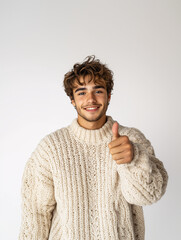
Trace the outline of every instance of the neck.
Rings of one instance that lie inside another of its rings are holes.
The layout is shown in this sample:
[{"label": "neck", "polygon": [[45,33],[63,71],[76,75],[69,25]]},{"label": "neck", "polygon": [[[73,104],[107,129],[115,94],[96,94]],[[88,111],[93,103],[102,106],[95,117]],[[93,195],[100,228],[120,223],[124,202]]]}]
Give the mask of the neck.
[{"label": "neck", "polygon": [[73,120],[72,124],[69,127],[68,125],[68,130],[69,128],[71,134],[74,134],[71,136],[76,138],[76,139],[84,144],[98,145],[101,144],[101,145],[105,143],[108,144],[110,141],[111,143],[112,135],[112,126],[114,122],[114,121],[110,116],[106,116],[106,120],[107,120],[103,126],[98,129],[93,130],[84,128],[85,127],[80,126],[80,125],[78,122],[77,118]]},{"label": "neck", "polygon": [[83,118],[79,115],[78,116],[78,120],[77,120],[80,126],[86,129],[93,130],[99,129],[100,128],[106,123],[107,119],[106,115],[103,115],[99,120],[93,121],[88,121]]}]

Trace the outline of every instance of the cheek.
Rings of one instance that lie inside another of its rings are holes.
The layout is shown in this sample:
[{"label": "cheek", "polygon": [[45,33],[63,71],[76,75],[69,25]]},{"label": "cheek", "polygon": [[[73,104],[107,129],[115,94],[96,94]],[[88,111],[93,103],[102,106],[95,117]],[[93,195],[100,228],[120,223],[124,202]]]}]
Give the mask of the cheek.
[{"label": "cheek", "polygon": [[74,98],[75,103],[77,106],[81,106],[83,103],[83,99],[79,97],[80,98]]},{"label": "cheek", "polygon": [[107,96],[101,96],[99,100],[105,104],[107,104],[108,100]]}]

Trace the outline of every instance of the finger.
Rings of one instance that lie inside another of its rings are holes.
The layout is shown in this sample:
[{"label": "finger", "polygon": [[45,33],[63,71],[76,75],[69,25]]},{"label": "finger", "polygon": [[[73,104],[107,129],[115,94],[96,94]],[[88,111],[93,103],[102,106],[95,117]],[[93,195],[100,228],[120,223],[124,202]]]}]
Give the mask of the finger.
[{"label": "finger", "polygon": [[129,142],[129,138],[126,136],[120,136],[120,137],[116,139],[111,142],[110,142],[108,146],[110,147],[108,148],[112,148],[123,144],[128,144]]},{"label": "finger", "polygon": [[113,154],[120,153],[128,149],[124,147],[125,146],[120,145],[112,148],[110,148],[110,153]]},{"label": "finger", "polygon": [[113,154],[112,157],[113,160],[118,160],[127,159],[131,159],[131,152],[129,151],[124,151],[124,152]]},{"label": "finger", "polygon": [[114,140],[120,137],[119,133],[118,132],[119,126],[117,122],[115,122],[112,127],[112,133],[113,137],[112,135],[112,140]]},{"label": "finger", "polygon": [[128,158],[122,158],[124,159],[116,160],[117,165],[118,164],[119,166],[119,164],[123,164],[130,163],[132,161]]}]

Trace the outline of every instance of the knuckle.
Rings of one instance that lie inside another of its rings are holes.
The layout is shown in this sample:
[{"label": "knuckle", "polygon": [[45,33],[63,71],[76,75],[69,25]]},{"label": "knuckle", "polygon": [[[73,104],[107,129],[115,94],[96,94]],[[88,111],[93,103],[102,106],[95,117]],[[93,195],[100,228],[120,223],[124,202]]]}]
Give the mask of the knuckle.
[{"label": "knuckle", "polygon": [[127,162],[130,163],[131,162],[131,158],[128,158]]},{"label": "knuckle", "polygon": [[125,146],[126,149],[129,150],[131,149],[131,147],[129,143],[126,143]]},{"label": "knuckle", "polygon": [[128,155],[126,159],[129,164],[131,161],[131,155]]},{"label": "knuckle", "polygon": [[129,156],[131,156],[131,151],[129,149],[127,152],[128,157]]},{"label": "knuckle", "polygon": [[124,135],[123,134],[123,138],[125,141],[129,141],[129,140],[128,136]]},{"label": "knuckle", "polygon": [[113,154],[113,150],[111,149],[110,148],[110,153]]}]

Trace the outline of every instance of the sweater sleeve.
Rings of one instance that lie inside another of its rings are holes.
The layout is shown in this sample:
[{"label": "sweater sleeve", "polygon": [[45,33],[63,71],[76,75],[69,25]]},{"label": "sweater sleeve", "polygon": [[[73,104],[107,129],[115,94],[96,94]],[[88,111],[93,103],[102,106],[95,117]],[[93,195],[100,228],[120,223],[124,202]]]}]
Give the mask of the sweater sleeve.
[{"label": "sweater sleeve", "polygon": [[22,217],[20,231],[19,236],[19,240],[32,240],[36,239],[40,240],[44,240],[48,239],[50,229],[51,225],[52,213],[55,206],[54,190],[52,173],[51,168],[49,161],[50,157],[50,152],[49,148],[43,138],[27,162],[23,174],[21,191],[22,201],[21,205],[22,211]]},{"label": "sweater sleeve", "polygon": [[158,159],[155,156],[154,150],[149,140],[147,140],[142,132],[135,128],[131,128],[127,135],[132,143],[134,150],[134,157],[131,163],[123,164],[117,164],[117,170],[120,177],[120,185],[122,193],[127,202],[131,204],[139,205],[140,206],[149,205],[157,201],[162,197],[166,190],[168,179],[168,175],[164,167],[162,162]]}]

